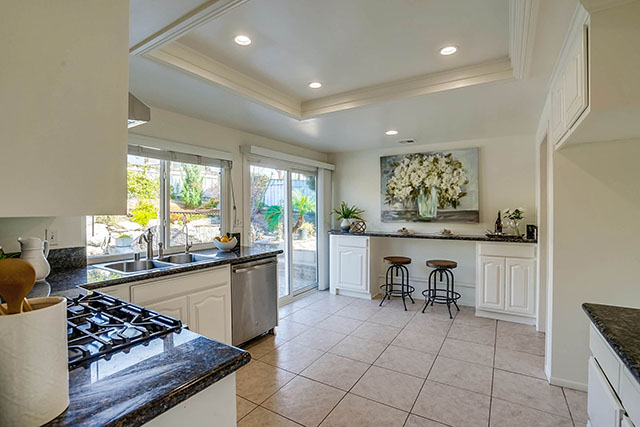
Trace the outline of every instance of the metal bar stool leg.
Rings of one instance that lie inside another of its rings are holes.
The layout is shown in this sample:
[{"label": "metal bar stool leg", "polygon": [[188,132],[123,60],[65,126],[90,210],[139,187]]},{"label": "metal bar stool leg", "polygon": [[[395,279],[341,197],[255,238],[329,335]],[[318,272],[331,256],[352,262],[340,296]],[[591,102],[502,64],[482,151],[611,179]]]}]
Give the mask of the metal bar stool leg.
[{"label": "metal bar stool leg", "polygon": [[450,280],[449,275],[447,270],[443,270],[445,271],[446,281],[446,302],[449,314],[451,319],[453,318],[452,315],[450,306],[451,304],[452,295],[450,289]]},{"label": "metal bar stool leg", "polygon": [[457,304],[457,299],[455,294],[454,285],[455,280],[454,278],[453,271],[452,273],[449,269],[449,273],[451,276],[451,293],[452,301],[458,311],[460,311],[460,310]]}]

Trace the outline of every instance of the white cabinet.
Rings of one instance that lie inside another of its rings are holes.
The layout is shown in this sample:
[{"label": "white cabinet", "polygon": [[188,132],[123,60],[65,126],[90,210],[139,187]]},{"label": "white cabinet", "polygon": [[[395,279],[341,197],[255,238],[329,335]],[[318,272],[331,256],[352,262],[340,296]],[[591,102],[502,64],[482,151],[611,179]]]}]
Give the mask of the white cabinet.
[{"label": "white cabinet", "polygon": [[477,243],[477,250],[476,292],[476,303],[477,313],[485,316],[498,318],[497,314],[503,314],[511,317],[499,317],[505,320],[522,321],[529,324],[535,317],[536,307],[535,246],[530,244]]},{"label": "white cabinet", "polygon": [[124,284],[120,285],[110,286],[103,288],[97,289],[98,291],[116,298],[126,301],[131,301],[130,292],[130,284]]},{"label": "white cabinet", "polygon": [[504,306],[505,258],[498,257],[481,256],[479,259],[481,279],[482,284],[480,298],[477,305],[482,308],[504,310]]},{"label": "white cabinet", "polygon": [[39,217],[108,214],[125,214],[127,198],[126,171],[129,50],[129,6],[127,1],[104,1],[66,0],[49,2],[33,1],[2,1],[2,23],[0,27],[2,62],[0,69],[0,128],[2,132],[2,153],[0,157],[0,181],[12,185],[3,185],[0,191],[0,217]]},{"label": "white cabinet", "polygon": [[590,423],[592,427],[619,427],[624,410],[615,393],[595,359],[592,356],[589,360],[588,383],[588,415]]},{"label": "white cabinet", "polygon": [[179,319],[189,326],[190,330],[221,342],[231,345],[232,341],[230,271],[229,266],[169,276],[165,278],[131,284],[131,299],[134,303]]},{"label": "white cabinet", "polygon": [[505,301],[505,311],[512,313],[516,313],[531,316],[535,316],[535,288],[536,284],[534,279],[535,273],[535,260],[530,259],[506,258]]},{"label": "white cabinet", "polygon": [[589,105],[588,43],[588,25],[586,21],[571,35],[561,60],[558,71],[553,80],[550,93],[549,138],[556,147],[561,146],[571,133],[578,120]]},{"label": "white cabinet", "polygon": [[370,257],[369,237],[365,236],[350,236],[332,235],[330,239],[330,289],[331,293],[341,293],[347,295],[370,298],[373,293],[377,293],[377,289],[371,289],[370,284],[372,276],[371,272]]}]

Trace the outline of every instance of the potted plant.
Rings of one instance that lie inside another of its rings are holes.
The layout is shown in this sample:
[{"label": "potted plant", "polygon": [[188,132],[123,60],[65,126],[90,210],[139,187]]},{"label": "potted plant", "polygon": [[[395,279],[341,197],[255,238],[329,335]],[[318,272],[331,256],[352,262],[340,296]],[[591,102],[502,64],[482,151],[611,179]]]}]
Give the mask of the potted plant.
[{"label": "potted plant", "polygon": [[118,247],[128,247],[131,245],[132,241],[132,237],[128,234],[120,234],[115,240],[117,248]]},{"label": "potted plant", "polygon": [[503,212],[503,216],[508,222],[509,227],[513,229],[516,236],[521,236],[519,228],[519,223],[524,217],[524,208],[516,208],[512,210],[506,208]]},{"label": "potted plant", "polygon": [[301,240],[305,240],[309,238],[309,236],[313,236],[314,232],[315,232],[315,228],[313,224],[308,222],[304,222],[301,226],[299,230],[299,237]]},{"label": "potted plant", "polygon": [[330,215],[335,214],[337,215],[337,220],[341,220],[340,227],[343,232],[348,232],[350,228],[351,224],[351,219],[362,220],[361,214],[365,211],[355,206],[356,205],[349,207],[344,200],[342,201],[340,207],[333,210]]}]

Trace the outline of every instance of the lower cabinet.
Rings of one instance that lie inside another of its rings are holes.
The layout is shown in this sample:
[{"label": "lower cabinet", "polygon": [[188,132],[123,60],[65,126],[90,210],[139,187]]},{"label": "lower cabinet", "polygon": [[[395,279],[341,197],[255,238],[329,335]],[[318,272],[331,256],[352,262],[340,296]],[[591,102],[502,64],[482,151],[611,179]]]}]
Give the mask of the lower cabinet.
[{"label": "lower cabinet", "polygon": [[[347,295],[370,298],[372,293],[370,286],[370,280],[372,276],[370,269],[370,258],[369,237],[365,236],[348,236],[332,235],[330,238],[330,289],[331,293],[341,293]],[[377,293],[377,289],[375,289],[373,294]]]},{"label": "lower cabinet", "polygon": [[536,314],[536,275],[535,245],[519,244],[487,244],[483,243],[477,245],[476,301],[476,308],[487,311],[521,317],[534,318]]},{"label": "lower cabinet", "polygon": [[181,274],[160,279],[136,283],[132,284],[130,288],[131,302],[179,319],[193,331],[212,339],[231,345],[232,341],[231,314],[231,295],[229,266]]}]

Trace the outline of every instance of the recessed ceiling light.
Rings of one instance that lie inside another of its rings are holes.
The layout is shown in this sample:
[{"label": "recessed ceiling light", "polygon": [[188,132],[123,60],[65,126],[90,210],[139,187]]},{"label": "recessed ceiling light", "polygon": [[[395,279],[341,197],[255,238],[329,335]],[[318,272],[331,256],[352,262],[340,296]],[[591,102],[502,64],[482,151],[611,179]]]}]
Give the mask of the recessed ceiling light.
[{"label": "recessed ceiling light", "polygon": [[398,134],[398,131],[396,130],[389,130],[384,133],[389,136],[393,136]]},{"label": "recessed ceiling light", "polygon": [[234,40],[238,45],[245,46],[250,45],[252,42],[250,38],[248,36],[244,35],[237,35]]},{"label": "recessed ceiling light", "polygon": [[440,49],[440,54],[446,56],[451,55],[457,52],[457,50],[458,50],[456,46],[446,46]]},{"label": "recessed ceiling light", "polygon": [[313,89],[317,89],[322,87],[322,83],[318,81],[313,81],[308,84],[309,87]]}]

